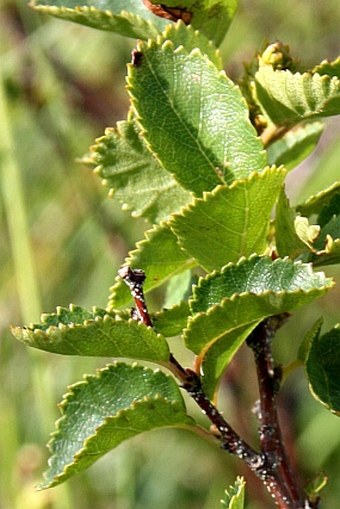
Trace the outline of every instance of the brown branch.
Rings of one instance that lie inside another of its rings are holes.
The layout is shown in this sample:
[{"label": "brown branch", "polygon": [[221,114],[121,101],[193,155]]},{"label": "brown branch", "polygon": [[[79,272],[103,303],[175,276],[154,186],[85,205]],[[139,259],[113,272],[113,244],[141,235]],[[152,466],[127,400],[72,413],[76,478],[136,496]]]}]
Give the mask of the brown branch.
[{"label": "brown branch", "polygon": [[253,350],[257,372],[260,397],[260,407],[259,418],[261,425],[259,430],[261,447],[261,451],[268,459],[272,469],[272,473],[280,485],[284,487],[291,502],[290,507],[298,509],[304,507],[304,502],[302,502],[290,464],[284,446],[278,416],[276,402],[276,397],[280,386],[281,376],[281,369],[274,365],[271,343],[274,336],[277,330],[290,315],[284,313],[283,314],[271,317],[260,323],[254,330],[247,340],[248,346]]},{"label": "brown branch", "polygon": [[192,18],[192,13],[186,9],[182,7],[168,7],[165,5],[160,3],[160,4],[151,3],[149,0],[143,0],[144,5],[154,14],[160,17],[171,20],[175,22],[181,20],[187,25],[189,24]]}]

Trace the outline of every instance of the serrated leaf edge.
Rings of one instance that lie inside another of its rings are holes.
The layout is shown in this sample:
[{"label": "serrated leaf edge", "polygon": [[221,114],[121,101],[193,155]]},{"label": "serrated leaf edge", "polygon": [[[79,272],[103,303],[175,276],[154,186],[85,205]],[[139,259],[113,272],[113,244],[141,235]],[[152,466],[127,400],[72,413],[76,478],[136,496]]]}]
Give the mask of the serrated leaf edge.
[{"label": "serrated leaf edge", "polygon": [[340,56],[339,56],[334,60],[324,59],[318,64],[310,71],[313,74],[319,74],[319,71],[325,66],[330,66],[330,67],[334,66],[334,67],[340,63]]},{"label": "serrated leaf edge", "polygon": [[[219,60],[220,66],[222,70],[222,63],[221,54],[220,50],[216,47],[214,43],[206,37],[203,33],[198,30],[194,29],[192,25],[186,25],[181,19],[175,23],[167,25],[162,33],[157,36],[156,40],[158,45],[162,45],[166,41],[170,35],[169,32],[174,31],[179,32],[184,26],[187,31],[193,33],[195,36],[198,35],[205,38],[207,43],[210,47],[215,53],[216,59]],[[186,50],[185,46],[181,45],[177,47],[181,47],[189,54],[190,52]],[[212,63],[217,67],[214,62]],[[206,55],[209,59],[210,60],[209,56]],[[201,52],[202,54],[206,53]]]},{"label": "serrated leaf edge", "polygon": [[264,180],[269,174],[273,174],[275,173],[285,175],[287,172],[286,168],[282,165],[278,166],[274,165],[267,166],[263,169],[259,171],[255,171],[251,172],[248,176],[241,179],[236,179],[230,184],[220,184],[215,187],[212,191],[204,191],[201,197],[195,197],[194,201],[188,204],[183,206],[181,210],[172,216],[172,217],[168,222],[171,228],[172,223],[173,223],[179,215],[185,217],[187,213],[195,209],[197,203],[207,202],[211,197],[213,197],[224,189],[232,190],[247,184],[251,183],[256,180]]},{"label": "serrated leaf edge", "polygon": [[[340,94],[340,80],[335,76],[331,76],[324,74],[313,73],[312,71],[300,72],[293,72],[288,69],[276,70],[271,66],[262,66],[255,74],[255,82],[258,82],[260,86],[263,86],[261,82],[257,80],[257,74],[269,69],[274,73],[284,73],[286,81],[290,77],[294,79],[301,79],[301,85],[305,89],[304,80],[310,80],[313,84],[319,80],[321,81],[317,85],[319,88],[323,88],[324,83],[328,82],[327,93],[322,89],[322,103],[321,110],[333,96],[333,94]],[[311,108],[304,92],[302,96],[299,96],[302,101],[307,113],[301,115],[301,112],[293,105],[291,100],[287,97],[289,100],[291,110],[296,114],[298,118],[306,120],[313,117],[318,114],[321,116],[320,107],[309,113],[308,112]],[[276,96],[269,89],[268,96],[276,100]],[[294,125],[297,121],[292,121]],[[334,86],[335,90],[330,89]]]},{"label": "serrated leaf edge", "polygon": [[[204,277],[200,277],[197,284],[193,288],[193,295],[191,299],[189,299],[189,304],[191,309],[191,305],[195,300],[195,288],[201,287],[203,283],[212,279],[218,274],[222,274],[228,270],[232,267],[239,267],[244,263],[253,259],[258,258],[265,258],[269,260],[271,259],[265,255],[259,255],[254,253],[249,257],[241,257],[237,263],[230,262],[226,265],[220,269],[216,269]],[[305,263],[300,260],[294,261],[292,260],[287,256],[283,258],[277,258],[274,260],[272,260],[272,264],[277,264],[283,261],[291,265],[295,265],[304,266],[309,274],[314,275],[322,276],[325,282],[325,283],[330,282],[334,283],[332,278],[327,278],[323,272],[313,272],[313,263]],[[284,290],[276,292],[271,291],[273,290],[269,290],[260,294],[255,294],[252,292],[246,292],[236,293],[229,297],[224,298],[230,300],[236,295],[254,294],[255,295],[261,296],[266,294],[266,292],[271,292],[274,294],[279,295],[283,293],[295,293]]]},{"label": "serrated leaf edge", "polygon": [[333,191],[335,192],[338,190],[340,193],[340,181],[335,181],[334,183],[325,189],[320,191],[314,195],[312,195],[308,198],[302,203],[296,206],[296,210],[304,215],[306,214],[309,216],[313,214],[315,212],[312,212],[308,213],[308,210],[304,212],[304,210],[307,206],[307,210],[309,208],[321,198],[325,197]]},{"label": "serrated leaf edge", "polygon": [[[105,165],[96,160],[98,150],[96,149],[100,144],[105,143],[110,136],[116,136],[117,139],[122,140],[124,139],[124,134],[122,130],[123,125],[127,123],[132,123],[131,112],[128,116],[127,120],[117,122],[115,127],[110,127],[106,128],[103,135],[97,138],[94,143],[90,148],[87,158],[84,162],[94,166],[93,173],[101,179],[101,185],[108,189],[108,194],[109,198],[114,198],[116,194],[116,189],[112,184],[109,178],[102,177],[102,172]],[[177,182],[170,172],[168,172],[168,179],[172,178],[172,181],[169,180],[166,185],[155,191],[153,199],[138,211],[134,211],[134,205],[125,202],[121,196],[118,200],[121,204],[122,210],[130,212],[133,218],[143,217],[149,209],[153,207],[163,192],[169,191],[181,185]],[[150,157],[153,157],[165,172],[163,165],[151,150],[143,136],[138,123],[135,121],[138,126],[139,131],[138,134],[141,139],[141,142],[150,153]],[[119,176],[120,172],[115,172],[115,176]],[[122,173],[126,173],[125,169]],[[193,195],[191,193],[191,200]]]},{"label": "serrated leaf edge", "polygon": [[[109,423],[118,419],[135,411],[138,407],[142,407],[152,402],[161,400],[166,401],[169,406],[173,407],[174,411],[185,413],[179,402],[171,401],[160,395],[156,395],[152,397],[145,396],[142,400],[134,401],[128,408],[119,410],[116,415],[106,417],[100,425],[96,428],[95,432],[88,437],[83,442],[83,446],[74,454],[72,462],[64,465],[63,471],[56,475],[50,483],[46,485],[42,483],[36,487],[39,490],[46,489],[57,485],[66,475],[66,479],[69,471],[82,455],[86,451],[88,444],[95,440],[100,433],[101,429],[106,427]],[[155,428],[180,427],[184,428],[189,427],[189,423],[185,424],[177,423],[179,424],[172,424],[159,426]],[[57,436],[59,429],[53,433],[53,435],[48,446],[48,447],[52,446],[54,440]],[[48,465],[55,455],[54,454],[48,459]],[[144,430],[139,433],[144,433],[152,430]],[[104,454],[110,451],[104,451]],[[189,421],[190,416],[187,416]]]},{"label": "serrated leaf edge", "polygon": [[[91,323],[102,320],[105,318],[115,320],[116,318],[108,311],[104,309],[97,306],[93,306],[92,309],[93,318],[89,318],[85,319],[82,323],[77,323],[71,322],[68,324],[58,323],[58,325],[50,325],[47,329],[43,329],[39,328],[39,324],[40,326],[46,325],[46,323],[50,317],[55,316],[57,317],[62,316],[64,311],[77,312],[77,310],[82,311],[88,311],[82,307],[72,303],[70,303],[68,307],[62,306],[56,306],[56,313],[42,313],[40,319],[40,324],[35,323],[31,323],[27,326],[23,327],[16,327],[13,329],[23,329],[33,331],[38,331],[45,332],[51,328],[55,329],[59,328],[63,329],[64,328],[74,327],[79,325],[82,326],[87,323]],[[95,314],[99,312],[103,313],[103,316]]]},{"label": "serrated leaf edge", "polygon": [[[247,102],[241,91],[240,87],[228,77],[224,69],[219,70],[216,66],[205,54],[201,52],[199,48],[195,48],[188,53],[182,45],[176,48],[172,41],[166,40],[159,46],[156,40],[150,39],[147,41],[139,41],[137,45],[137,51],[143,53],[145,47],[148,49],[153,49],[160,48],[161,51],[172,50],[174,54],[178,54],[182,53],[190,58],[192,56],[197,56],[207,61],[207,66],[216,72],[216,75],[219,80],[232,84],[232,87],[238,94],[240,102],[244,107],[246,112],[249,110]],[[133,78],[132,73],[136,67],[130,62],[127,66],[127,84],[126,88],[130,97],[132,106],[135,113],[135,118],[140,130],[142,136],[147,147],[156,158],[159,163],[164,167],[157,153],[153,149],[147,138],[147,130],[143,127],[142,122],[143,118],[139,115],[137,106],[139,101],[136,99],[132,91],[134,86],[130,83]],[[263,145],[262,140],[260,136],[256,136],[257,140]],[[265,148],[260,153],[265,154],[266,153]],[[170,172],[176,180],[177,181],[176,175]]]},{"label": "serrated leaf edge", "polygon": [[151,21],[146,19],[141,16],[129,11],[122,10],[118,13],[112,13],[109,9],[102,10],[94,6],[78,5],[73,8],[69,7],[61,6],[38,5],[38,0],[31,0],[28,5],[38,11],[56,16],[60,16],[64,14],[83,14],[96,13],[105,15],[108,18],[119,20],[120,18],[131,21],[131,25],[141,26],[142,25],[146,25],[156,33],[159,34],[160,32],[157,28]]},{"label": "serrated leaf edge", "polygon": [[[273,261],[274,262],[285,260],[294,265],[298,264],[306,267],[308,271],[315,275],[316,274],[322,274],[325,283],[324,287],[320,288],[315,287],[308,290],[298,289],[291,291],[283,290],[279,291],[267,290],[260,294],[256,294],[253,292],[247,292],[235,293],[228,297],[224,297],[220,303],[212,305],[207,311],[200,311],[188,317],[187,325],[183,330],[183,337],[186,343],[187,339],[187,335],[191,330],[191,325],[205,317],[209,317],[215,313],[216,309],[223,309],[224,305],[230,302],[242,301],[245,296],[251,295],[261,300],[264,297],[272,296],[273,300],[284,295],[304,295],[313,294],[313,292],[317,292],[317,294],[324,293],[334,287],[335,283],[332,278],[327,278],[323,272],[313,272],[313,267],[311,263],[303,263],[300,261],[294,262],[287,257],[283,258],[279,258]],[[216,336],[206,343],[198,355],[202,358],[207,350],[226,333],[234,330],[242,325],[250,324],[258,320],[250,320],[241,324],[236,324],[228,329],[224,330],[217,336]],[[256,253],[247,258],[243,257],[235,264],[231,262],[221,269],[221,271],[215,270],[204,278],[201,278],[196,286],[200,286],[200,283],[206,280],[213,278],[215,274],[220,273],[232,266],[236,266],[254,258],[260,258]],[[189,306],[193,314],[194,312],[191,305],[194,300],[194,297],[189,300]]]},{"label": "serrated leaf edge", "polygon": [[[242,301],[245,296],[251,295],[259,299],[269,296],[278,297],[289,294],[290,295],[307,295],[315,292],[319,293],[329,290],[336,285],[332,280],[330,285],[323,288],[313,288],[309,290],[295,290],[291,292],[287,291],[281,291],[275,292],[271,290],[268,290],[260,294],[250,293],[252,292],[243,292],[239,294],[234,294],[229,298],[227,297],[223,298],[219,304],[215,304],[206,311],[201,311],[196,313],[188,318],[187,326],[183,330],[183,337],[186,342],[187,337],[187,333],[189,333],[191,329],[191,324],[205,317],[209,317],[215,313],[216,309],[223,309],[224,305],[229,301],[234,303],[238,300]],[[198,356],[203,357],[206,351],[218,340],[228,332],[230,332],[240,327],[240,326],[250,324],[262,319],[260,318],[257,320],[251,320],[237,324],[223,331],[205,344]],[[268,315],[264,314],[263,318]]]},{"label": "serrated leaf edge", "polygon": [[[68,324],[58,323],[58,325],[51,325],[46,329],[42,329],[35,326],[38,324],[30,324],[33,326],[25,327],[16,327],[13,329],[24,330],[29,330],[29,332],[34,334],[38,334],[42,336],[48,336],[52,334],[57,330],[62,331],[80,328],[80,329],[93,324],[94,323],[98,324],[107,322],[118,323],[132,324],[138,327],[147,327],[148,330],[153,331],[151,327],[147,326],[141,322],[136,321],[131,318],[127,320],[120,319],[115,318],[108,313],[103,317],[97,316],[93,319],[86,319],[81,323],[72,323],[72,322]],[[162,334],[154,332],[158,337],[163,338]]]},{"label": "serrated leaf edge", "polygon": [[[86,449],[88,443],[93,440],[99,433],[102,428],[106,426],[109,422],[119,418],[128,412],[134,411],[137,407],[153,401],[162,400],[166,401],[171,406],[178,411],[182,410],[185,414],[185,406],[178,401],[172,401],[159,393],[152,397],[144,396],[140,400],[135,400],[128,407],[120,410],[115,415],[104,418],[102,423],[96,428],[95,432],[88,437],[83,442],[83,446],[73,457],[73,462],[65,465],[62,472],[55,476],[49,484],[42,483],[36,487],[40,490],[55,486],[65,476],[67,476],[69,470],[83,453]],[[89,379],[100,379],[102,373],[109,370],[112,366],[125,365],[124,363],[116,362],[97,370],[96,374],[84,375],[82,380],[68,387],[68,392],[64,395],[62,400],[58,405],[62,413],[61,417],[55,423],[56,429],[51,433],[47,448],[52,452],[52,446],[61,429],[61,425],[67,418],[65,412],[65,408],[72,399],[75,394],[74,389],[78,388],[87,384]],[[152,370],[137,363],[130,364],[131,369],[138,369],[155,374],[162,370],[158,369]],[[49,467],[55,454],[52,454],[48,460]],[[165,377],[171,379],[171,376],[163,373]],[[187,416],[189,420],[191,416]],[[184,423],[182,426],[185,427]]]},{"label": "serrated leaf edge", "polygon": [[[229,487],[229,492],[227,488],[226,490],[225,488],[225,494],[228,499],[229,497],[229,501],[225,501],[225,500],[221,499],[220,501],[225,508],[226,506],[226,509],[232,509],[232,505],[231,505],[235,499],[235,497],[238,497],[242,492],[245,488],[246,483],[243,477],[239,475],[236,479],[235,483]],[[236,491],[236,494],[231,492]],[[228,506],[227,507],[227,502],[228,502]]]}]

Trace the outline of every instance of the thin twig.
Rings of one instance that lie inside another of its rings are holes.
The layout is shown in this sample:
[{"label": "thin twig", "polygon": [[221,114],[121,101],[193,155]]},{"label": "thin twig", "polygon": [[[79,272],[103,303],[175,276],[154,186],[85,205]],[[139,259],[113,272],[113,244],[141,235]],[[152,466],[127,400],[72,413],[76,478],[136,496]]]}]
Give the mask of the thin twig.
[{"label": "thin twig", "polygon": [[[224,448],[233,454],[244,460],[252,470],[259,472],[264,465],[264,458],[239,437],[239,436],[225,420],[205,394],[203,390],[199,376],[193,370],[183,367],[171,353],[167,364],[171,370],[181,382],[183,387],[199,406],[204,414],[208,417],[218,432],[218,437],[222,442]],[[145,274],[142,270],[129,267],[122,267],[118,272],[120,276],[128,286],[135,303],[136,308],[137,318],[147,326],[154,327],[148,311],[143,290],[143,284],[145,280]]]},{"label": "thin twig", "polygon": [[[263,448],[259,454],[240,437],[229,424],[206,395],[203,389],[199,375],[193,370],[183,367],[171,353],[167,366],[181,382],[182,386],[195,401],[212,423],[212,432],[221,442],[224,449],[242,459],[255,474],[262,481],[280,509],[304,509],[296,503],[291,491],[282,480],[278,472],[276,460],[278,453],[277,445],[275,441],[279,436],[279,429],[274,423],[274,440],[272,440],[270,427],[273,423],[274,416],[270,414],[269,409],[265,406],[266,419],[262,423],[261,443]],[[143,291],[143,284],[145,280],[145,274],[142,270],[124,267],[119,270],[119,274],[128,286],[135,303],[136,309],[133,313],[134,317],[149,327],[154,327],[149,314]],[[266,373],[272,369],[269,356],[265,356]],[[266,389],[262,395],[273,394],[272,400],[276,391]]]},{"label": "thin twig", "polygon": [[274,336],[277,330],[287,318],[288,314],[281,314],[267,319],[260,323],[254,330],[247,340],[248,346],[253,350],[256,366],[260,397],[260,408],[259,417],[261,424],[259,431],[260,435],[261,450],[270,461],[274,475],[277,480],[286,490],[294,508],[299,508],[303,507],[294,476],[293,475],[284,446],[277,412],[276,397],[280,386],[281,378],[281,369],[274,365],[271,343]]}]

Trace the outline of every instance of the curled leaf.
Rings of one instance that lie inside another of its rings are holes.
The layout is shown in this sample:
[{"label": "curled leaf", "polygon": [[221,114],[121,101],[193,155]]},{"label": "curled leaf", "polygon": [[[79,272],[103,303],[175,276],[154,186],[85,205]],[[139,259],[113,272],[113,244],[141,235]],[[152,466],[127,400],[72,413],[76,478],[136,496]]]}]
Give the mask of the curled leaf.
[{"label": "curled leaf", "polygon": [[157,223],[168,218],[173,213],[192,200],[189,192],[183,189],[161,165],[147,148],[134,121],[130,119],[127,121],[118,122],[116,129],[107,129],[104,136],[96,140],[96,144],[92,147],[90,157],[85,161],[95,166],[95,171],[103,180],[103,184],[110,188],[110,194],[122,203],[122,208],[128,210],[136,217],[143,216],[152,223]]},{"label": "curled leaf", "polygon": [[339,389],[340,383],[340,352],[339,348],[340,340],[340,326],[339,324],[323,335],[318,334],[314,334],[309,343],[310,347],[305,361],[306,369],[311,391],[315,398],[318,400],[332,412],[340,416],[340,393]]},{"label": "curled leaf", "polygon": [[146,39],[156,36],[171,21],[158,17],[149,10],[141,0],[115,0],[114,2],[109,0],[84,0],[80,5],[78,1],[70,0],[63,0],[62,3],[57,0],[32,0],[31,5],[38,11],[49,14],[53,16],[99,29],[114,32],[128,37]]},{"label": "curled leaf", "polygon": [[228,490],[225,490],[225,496],[221,502],[223,508],[228,509],[244,509],[245,497],[245,480],[241,477],[237,477],[237,478],[233,486],[230,486]]},{"label": "curled leaf", "polygon": [[190,303],[193,316],[189,318],[187,328],[184,333],[187,346],[197,354],[203,356],[216,340],[222,337],[227,333],[243,325],[255,323],[262,320],[266,317],[285,312],[290,312],[322,295],[333,286],[332,280],[328,278],[321,272],[313,272],[311,264],[295,263],[288,259],[279,259],[273,260],[268,257],[253,256],[248,259],[243,259],[237,265],[230,264],[221,270],[201,279],[198,285],[194,288],[193,297]]},{"label": "curled leaf", "polygon": [[255,76],[256,94],[261,105],[271,120],[278,125],[293,125],[305,120],[310,120],[332,115],[336,115],[340,113],[340,81],[338,77],[318,74],[306,73],[302,74],[298,73],[293,73],[288,70],[274,70],[272,66],[261,66]]},{"label": "curled leaf", "polygon": [[109,313],[95,307],[92,313],[71,304],[69,309],[58,307],[57,313],[42,315],[42,324],[33,324],[29,327],[16,327],[11,330],[16,338],[28,346],[59,354],[104,357],[120,357],[146,360],[158,362],[169,360],[169,349],[166,341],[163,336],[154,332],[151,328],[132,320],[117,319]]}]

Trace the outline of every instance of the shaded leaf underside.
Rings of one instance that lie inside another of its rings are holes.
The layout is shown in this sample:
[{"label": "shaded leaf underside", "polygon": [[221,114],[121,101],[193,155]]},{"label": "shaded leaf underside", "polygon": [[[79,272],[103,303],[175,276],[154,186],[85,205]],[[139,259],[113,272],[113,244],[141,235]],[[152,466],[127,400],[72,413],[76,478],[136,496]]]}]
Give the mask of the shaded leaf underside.
[{"label": "shaded leaf underside", "polygon": [[268,115],[275,124],[294,124],[303,120],[320,118],[327,116],[340,114],[340,81],[338,77],[308,73],[303,74],[297,73],[293,74],[290,70],[275,70],[270,66],[262,66],[255,75],[256,93],[259,101]]},{"label": "shaded leaf underside", "polygon": [[280,139],[267,148],[268,160],[268,164],[284,165],[287,170],[290,170],[294,168],[312,152],[316,146],[324,129],[324,124],[320,122],[313,122],[296,128],[296,129],[289,131]]},{"label": "shaded leaf underside", "polygon": [[225,370],[231,361],[234,355],[259,322],[257,321],[250,324],[247,324],[230,331],[217,340],[212,345],[207,351],[203,358],[201,366],[201,378],[203,387],[206,394],[210,399],[216,399],[217,393],[218,385]]},{"label": "shaded leaf underside", "polygon": [[167,218],[191,200],[191,194],[178,185],[169,172],[165,170],[146,147],[134,122],[130,120],[117,123],[117,129],[107,129],[104,136],[98,139],[91,149],[92,152],[90,162],[96,165],[95,171],[103,180],[104,185],[110,188],[113,196],[123,205],[123,209],[131,210],[133,216],[143,216],[152,223],[158,223]]},{"label": "shaded leaf underside", "polygon": [[103,30],[112,31],[128,37],[146,39],[150,37],[156,37],[165,27],[170,21],[155,15],[148,9],[142,1],[138,0],[85,0],[80,3],[76,0],[34,0],[30,3],[34,8],[42,12],[67,20],[72,21],[95,28]]}]

